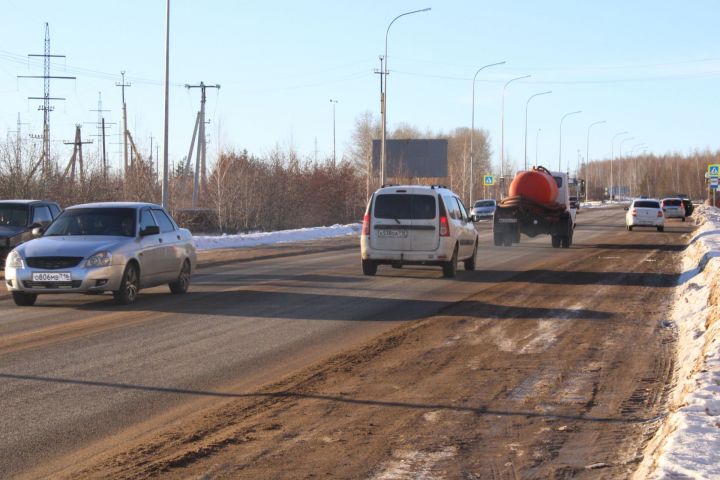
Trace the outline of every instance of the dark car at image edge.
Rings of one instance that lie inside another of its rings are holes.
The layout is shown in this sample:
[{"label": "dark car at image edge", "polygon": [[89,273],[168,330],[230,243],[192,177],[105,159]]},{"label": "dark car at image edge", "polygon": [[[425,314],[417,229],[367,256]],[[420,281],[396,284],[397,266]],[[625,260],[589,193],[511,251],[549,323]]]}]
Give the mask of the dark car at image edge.
[{"label": "dark car at image edge", "polygon": [[13,248],[33,238],[32,230],[37,227],[46,228],[62,211],[57,203],[43,200],[0,200],[0,259],[4,259]]}]

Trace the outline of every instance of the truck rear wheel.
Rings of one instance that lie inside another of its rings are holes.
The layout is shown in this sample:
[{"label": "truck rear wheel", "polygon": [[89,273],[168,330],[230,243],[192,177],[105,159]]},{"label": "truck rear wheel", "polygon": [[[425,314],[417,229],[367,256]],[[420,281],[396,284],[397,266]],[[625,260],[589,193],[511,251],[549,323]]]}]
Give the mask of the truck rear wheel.
[{"label": "truck rear wheel", "polygon": [[371,260],[362,259],[362,270],[364,275],[373,276],[376,274],[377,270],[377,263]]},{"label": "truck rear wheel", "polygon": [[552,247],[555,248],[560,248],[561,244],[561,237],[558,235],[552,235],[551,238]]},{"label": "truck rear wheel", "polygon": [[504,242],[503,234],[495,230],[493,233],[494,243],[495,246],[502,246]]}]

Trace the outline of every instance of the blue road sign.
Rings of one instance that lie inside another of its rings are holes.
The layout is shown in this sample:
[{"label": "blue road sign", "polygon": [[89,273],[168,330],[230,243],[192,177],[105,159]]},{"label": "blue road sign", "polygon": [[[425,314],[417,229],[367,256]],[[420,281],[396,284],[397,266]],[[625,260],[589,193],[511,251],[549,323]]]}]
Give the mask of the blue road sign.
[{"label": "blue road sign", "polygon": [[708,173],[710,177],[719,177],[720,175],[720,164],[709,164],[708,167]]},{"label": "blue road sign", "polygon": [[483,185],[486,186],[490,186],[494,185],[494,177],[491,175],[485,175],[483,181]]}]

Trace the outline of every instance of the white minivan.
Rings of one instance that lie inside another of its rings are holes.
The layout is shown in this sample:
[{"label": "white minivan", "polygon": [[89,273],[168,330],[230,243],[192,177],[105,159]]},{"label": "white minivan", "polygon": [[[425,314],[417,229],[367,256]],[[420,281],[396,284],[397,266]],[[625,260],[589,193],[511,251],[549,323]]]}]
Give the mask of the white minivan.
[{"label": "white minivan", "polygon": [[382,187],[371,196],[364,218],[361,239],[361,250],[362,270],[365,275],[376,275],[378,265],[384,264],[399,268],[405,265],[429,265],[442,266],[444,277],[453,277],[456,273],[458,260],[462,260],[466,270],[475,270],[478,245],[478,233],[465,207],[458,196],[444,186],[391,186]]}]

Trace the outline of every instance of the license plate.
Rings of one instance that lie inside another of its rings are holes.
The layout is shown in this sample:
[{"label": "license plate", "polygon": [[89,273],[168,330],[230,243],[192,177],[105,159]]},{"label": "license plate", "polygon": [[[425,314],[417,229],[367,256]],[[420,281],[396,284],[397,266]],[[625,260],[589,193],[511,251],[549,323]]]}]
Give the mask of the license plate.
[{"label": "license plate", "polygon": [[72,281],[71,273],[67,272],[36,272],[32,274],[32,280],[35,282],[68,282]]},{"label": "license plate", "polygon": [[382,230],[378,230],[378,237],[395,238],[408,238],[408,230],[398,230],[384,229]]},{"label": "license plate", "polygon": [[517,219],[513,218],[499,218],[498,221],[500,223],[517,223]]}]

